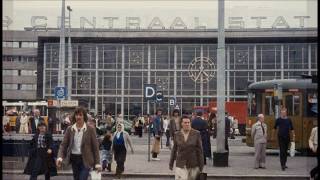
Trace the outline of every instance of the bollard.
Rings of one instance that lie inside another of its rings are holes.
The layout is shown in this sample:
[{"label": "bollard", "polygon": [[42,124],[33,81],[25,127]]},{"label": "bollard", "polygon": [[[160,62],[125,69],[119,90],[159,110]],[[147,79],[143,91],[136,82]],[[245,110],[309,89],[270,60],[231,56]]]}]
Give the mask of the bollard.
[{"label": "bollard", "polygon": [[148,133],[148,162],[150,162],[150,152],[151,154],[150,149],[150,126],[149,124],[147,129]]}]

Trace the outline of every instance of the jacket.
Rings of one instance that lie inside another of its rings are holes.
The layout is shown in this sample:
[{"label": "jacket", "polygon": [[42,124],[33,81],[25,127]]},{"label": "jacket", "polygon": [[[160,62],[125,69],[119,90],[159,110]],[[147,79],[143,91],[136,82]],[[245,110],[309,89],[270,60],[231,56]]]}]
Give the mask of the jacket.
[{"label": "jacket", "polygon": [[[169,127],[170,137],[174,137],[175,132],[179,130],[180,130],[180,126],[179,129],[176,127],[175,119],[176,118],[172,117],[169,123]],[[179,118],[179,125],[180,123],[181,117],[177,117]]]},{"label": "jacket", "polygon": [[[90,168],[100,165],[99,146],[98,139],[97,141],[95,129],[87,125],[86,124],[86,128],[83,134],[81,145],[81,153],[83,161],[85,167]],[[66,131],[63,139],[60,145],[59,151],[58,154],[58,158],[62,158],[65,162],[67,164],[71,163],[70,162],[70,157],[74,140],[75,131],[73,127],[76,125],[74,124],[73,126],[69,126]]]},{"label": "jacket", "polygon": [[[267,143],[267,125],[264,123],[260,123],[262,122],[258,121],[252,126],[251,131],[251,136],[254,140],[254,143]],[[263,126],[265,133],[263,134],[262,126]]]},{"label": "jacket", "polygon": [[[33,117],[32,117],[28,120],[30,121],[31,133],[34,134],[36,133],[37,129],[35,122],[35,118]],[[42,122],[44,123],[44,119],[40,116],[39,115],[39,120],[38,125],[41,121]]]},{"label": "jacket", "polygon": [[169,164],[169,167],[173,167],[173,164],[176,159],[176,167],[182,168],[186,167],[187,168],[193,168],[198,167],[202,171],[204,165],[204,161],[202,145],[200,133],[199,131],[192,129],[191,130],[188,136],[187,141],[184,140],[184,136],[182,132],[178,131],[175,133],[173,147],[171,153]]},{"label": "jacket", "polygon": [[[38,171],[38,175],[43,174],[49,171],[50,172],[50,176],[56,176],[57,174],[57,170],[55,164],[54,158],[55,150],[52,136],[50,133],[46,133],[44,136],[46,147],[44,151],[40,151],[40,153],[37,149],[38,143],[39,133],[36,133],[31,141],[30,145],[29,156],[27,164],[24,170],[24,174],[31,174],[34,167],[39,166],[41,167],[39,173]],[[40,156],[42,160],[40,164],[37,164],[37,160],[36,162],[37,156]],[[49,149],[53,150],[51,154],[48,154],[47,151]]]},{"label": "jacket", "polygon": [[[131,139],[129,135],[126,131],[122,131],[123,133],[124,142],[126,150],[128,151],[130,149],[128,149],[130,145],[131,151],[134,151],[132,144],[132,143]],[[112,139],[113,141],[117,133],[117,130],[114,134],[114,137],[113,135]],[[112,151],[114,150],[112,147]]]},{"label": "jacket", "polygon": [[312,150],[314,148],[316,151],[318,147],[318,127],[314,127],[311,132],[309,140],[309,146]]}]

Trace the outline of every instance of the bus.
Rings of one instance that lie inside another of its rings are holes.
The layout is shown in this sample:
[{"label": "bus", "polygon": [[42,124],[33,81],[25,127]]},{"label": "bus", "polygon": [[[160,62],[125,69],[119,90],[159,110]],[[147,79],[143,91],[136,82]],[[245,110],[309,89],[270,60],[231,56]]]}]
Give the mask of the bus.
[{"label": "bus", "polygon": [[308,140],[312,129],[316,124],[318,115],[317,108],[317,99],[318,95],[317,90],[317,83],[310,79],[283,79],[279,80],[271,80],[252,83],[248,85],[248,116],[246,122],[246,144],[252,147],[254,146],[252,137],[251,136],[251,127],[256,121],[257,115],[261,113],[265,115],[265,122],[268,128],[267,135],[267,149],[278,149],[277,137],[275,141],[271,141],[272,133],[272,129],[274,128],[275,120],[280,115],[280,108],[284,107],[287,108],[287,115],[292,121],[295,132],[295,148],[305,153],[308,148]]}]

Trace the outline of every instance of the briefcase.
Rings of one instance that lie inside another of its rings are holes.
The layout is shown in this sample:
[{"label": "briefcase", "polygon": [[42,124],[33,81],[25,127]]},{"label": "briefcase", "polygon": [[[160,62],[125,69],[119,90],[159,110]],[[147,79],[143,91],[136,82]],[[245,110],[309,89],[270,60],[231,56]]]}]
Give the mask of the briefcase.
[{"label": "briefcase", "polygon": [[202,172],[198,175],[197,180],[207,180],[207,173],[204,173]]}]

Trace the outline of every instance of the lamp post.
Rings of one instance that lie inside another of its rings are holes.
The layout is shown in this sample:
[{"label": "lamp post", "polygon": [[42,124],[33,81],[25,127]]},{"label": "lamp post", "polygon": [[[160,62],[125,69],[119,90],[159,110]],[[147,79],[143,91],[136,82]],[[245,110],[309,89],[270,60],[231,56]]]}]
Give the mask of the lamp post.
[{"label": "lamp post", "polygon": [[64,80],[65,74],[64,70],[65,64],[65,0],[62,0],[62,12],[61,19],[60,36],[60,41],[59,58],[59,63],[58,80],[58,86],[65,86],[65,78]]},{"label": "lamp post", "polygon": [[71,37],[71,14],[72,8],[71,10],[70,6],[67,6],[67,10],[69,11],[69,20],[68,37],[68,100],[71,100],[72,86],[72,71],[71,73],[72,65],[72,54]]},{"label": "lamp post", "polygon": [[225,43],[224,20],[224,0],[218,0],[218,40],[217,55],[218,59],[217,60],[217,151],[213,153],[214,155],[214,166],[218,166],[223,167],[228,166],[228,151],[226,151],[225,146],[225,140],[227,140],[225,134]]}]

